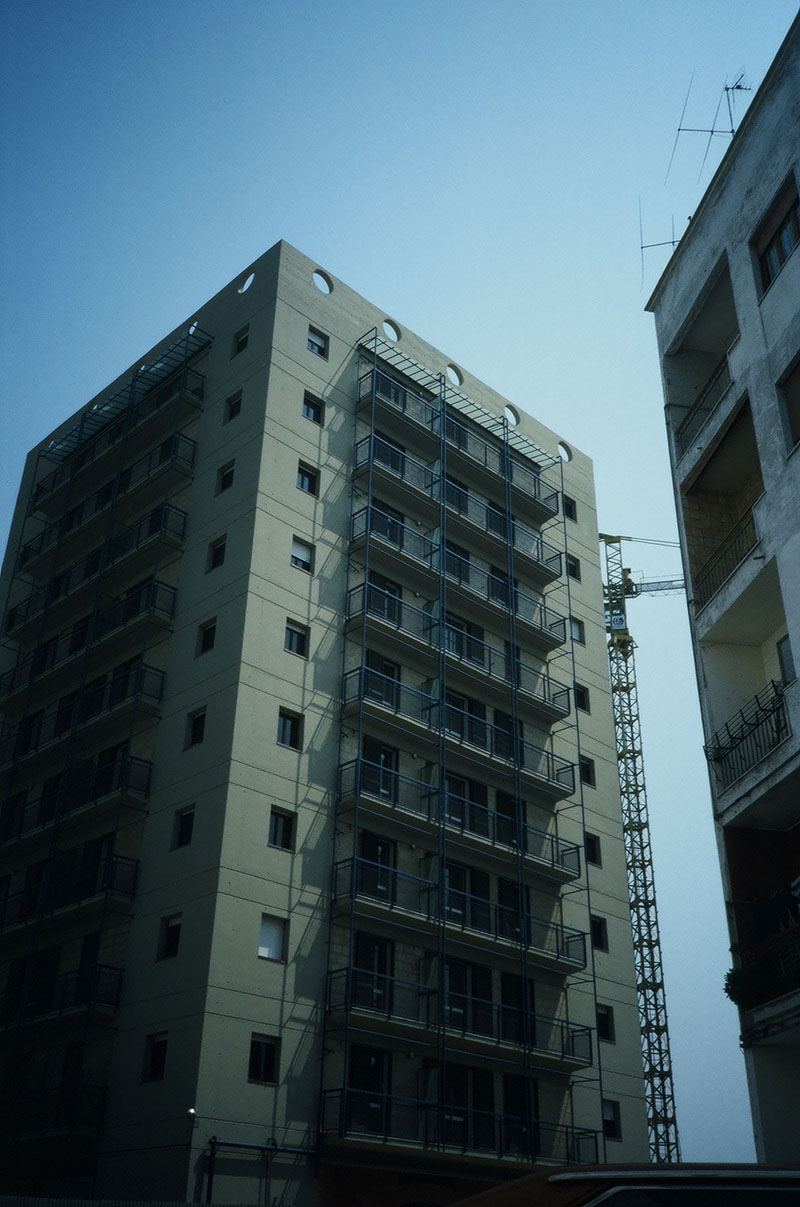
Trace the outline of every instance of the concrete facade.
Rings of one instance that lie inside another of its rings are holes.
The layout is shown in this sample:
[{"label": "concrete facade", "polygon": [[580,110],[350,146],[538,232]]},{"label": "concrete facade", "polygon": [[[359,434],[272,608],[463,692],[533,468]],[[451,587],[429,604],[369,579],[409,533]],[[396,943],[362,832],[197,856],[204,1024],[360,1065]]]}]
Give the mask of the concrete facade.
[{"label": "concrete facade", "polygon": [[739,1007],[758,1159],[774,1164],[800,1161],[800,844],[800,694],[794,668],[800,655],[800,450],[800,203],[800,19],[796,20],[648,304],[656,319],[673,473],[718,842],[733,954],[728,990]]},{"label": "concrete facade", "polygon": [[542,1163],[646,1160],[648,1142],[591,465],[587,457],[284,243],[277,244],[29,454],[1,581],[7,602],[0,682],[4,803],[0,820],[3,1185],[17,1191],[245,1203],[446,1203]]}]

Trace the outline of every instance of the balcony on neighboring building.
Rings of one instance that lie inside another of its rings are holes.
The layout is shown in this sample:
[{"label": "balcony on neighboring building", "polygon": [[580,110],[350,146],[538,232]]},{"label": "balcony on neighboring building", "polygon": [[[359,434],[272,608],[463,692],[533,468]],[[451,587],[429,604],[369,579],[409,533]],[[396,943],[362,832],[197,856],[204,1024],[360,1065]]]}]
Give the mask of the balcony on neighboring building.
[{"label": "balcony on neighboring building", "polygon": [[324,1142],[334,1137],[399,1144],[406,1151],[410,1146],[491,1157],[526,1163],[545,1162],[592,1164],[598,1160],[597,1134],[593,1131],[539,1120],[529,1123],[521,1117],[450,1103],[436,1103],[387,1093],[343,1087],[323,1092],[322,1134]]},{"label": "balcony on neighboring building", "polygon": [[719,789],[726,789],[764,759],[790,735],[791,731],[783,690],[784,686],[780,681],[773,681],[752,698],[730,718],[713,736],[706,748],[706,755],[712,766]]},{"label": "balcony on neighboring building", "polygon": [[675,430],[675,444],[678,457],[682,456],[733,385],[727,354],[714,368]]},{"label": "balcony on neighboring building", "polygon": [[0,1106],[0,1123],[6,1136],[21,1138],[47,1138],[64,1135],[97,1137],[101,1134],[107,1089],[102,1085],[79,1083],[56,1090],[38,1087],[36,1091],[29,1090],[24,1084]]},{"label": "balcony on neighboring building", "polygon": [[758,540],[752,508],[749,509],[745,514],[733,527],[705,564],[693,575],[695,600],[698,610],[703,608],[712,599],[756,545]]},{"label": "balcony on neighboring building", "polygon": [[139,860],[117,855],[97,856],[91,843],[86,847],[57,853],[49,863],[43,862],[31,865],[26,869],[25,884],[22,890],[9,895],[0,901],[0,930],[28,922],[38,917],[96,902],[100,900],[113,900],[128,903],[134,898],[139,866]]}]

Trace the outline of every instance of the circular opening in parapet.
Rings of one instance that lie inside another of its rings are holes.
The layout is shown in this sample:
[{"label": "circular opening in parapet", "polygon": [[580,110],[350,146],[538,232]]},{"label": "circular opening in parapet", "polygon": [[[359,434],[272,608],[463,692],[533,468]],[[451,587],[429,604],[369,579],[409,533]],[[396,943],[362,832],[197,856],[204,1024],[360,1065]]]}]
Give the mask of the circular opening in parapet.
[{"label": "circular opening in parapet", "polygon": [[317,270],[312,273],[312,278],[316,286],[323,294],[328,295],[332,293],[333,285],[329,277],[322,270]]},{"label": "circular opening in parapet", "polygon": [[241,294],[245,293],[250,287],[254,281],[255,273],[251,271],[238,286],[238,292]]},{"label": "circular opening in parapet", "polygon": [[190,325],[188,331],[189,335],[193,335],[198,329],[198,323],[195,319]]},{"label": "circular opening in parapet", "polygon": [[512,406],[508,405],[504,408],[504,416],[510,427],[516,427],[520,421],[519,413]]},{"label": "circular opening in parapet", "polygon": [[459,386],[463,385],[463,375],[459,369],[452,363],[447,365],[445,371],[447,378],[451,384]]},{"label": "circular opening in parapet", "polygon": [[565,442],[559,442],[557,446],[557,451],[560,458],[565,462],[570,462],[574,456],[571,449]]},{"label": "circular opening in parapet", "polygon": [[400,339],[401,332],[397,325],[392,321],[388,319],[385,319],[382,324],[383,331],[387,338],[395,342]]}]

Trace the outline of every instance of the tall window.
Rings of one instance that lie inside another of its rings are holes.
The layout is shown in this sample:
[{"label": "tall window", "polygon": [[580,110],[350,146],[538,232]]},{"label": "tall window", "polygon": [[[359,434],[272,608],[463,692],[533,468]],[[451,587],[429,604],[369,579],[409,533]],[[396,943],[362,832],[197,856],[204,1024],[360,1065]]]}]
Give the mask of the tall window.
[{"label": "tall window", "polygon": [[234,480],[235,464],[232,459],[217,470],[216,483],[216,494],[223,493],[232,487]]},{"label": "tall window", "polygon": [[602,1103],[603,1133],[607,1139],[614,1139],[618,1140],[622,1139],[621,1119],[620,1102],[603,1098]]},{"label": "tall window", "polygon": [[284,961],[286,957],[287,921],[285,919],[262,913],[260,929],[258,953],[259,958],[280,962]]},{"label": "tall window", "polygon": [[253,1033],[251,1037],[248,1070],[248,1081],[264,1084],[277,1084],[279,1063],[279,1040],[274,1037]]},{"label": "tall window", "polygon": [[329,337],[314,327],[309,326],[307,340],[307,349],[313,353],[325,359],[328,359],[329,341]]},{"label": "tall window", "polygon": [[313,496],[317,496],[319,492],[319,475],[317,470],[303,461],[299,461],[297,470],[296,483],[298,489]]},{"label": "tall window", "polygon": [[205,707],[189,712],[187,717],[186,732],[186,739],[185,743],[186,747],[190,747],[200,744],[204,741],[205,726],[206,720],[206,708]]},{"label": "tall window", "polygon": [[322,426],[324,422],[324,403],[311,395],[306,393],[304,396],[302,407],[302,415],[310,421]]},{"label": "tall window", "polygon": [[224,406],[224,414],[223,423],[227,423],[239,415],[241,411],[242,399],[242,390],[240,389],[226,399]]},{"label": "tall window", "polygon": [[596,1015],[597,1029],[598,1039],[611,1043],[615,1043],[615,1035],[614,1012],[613,1007],[609,1005],[598,1003]]},{"label": "tall window", "polygon": [[777,276],[784,264],[800,241],[800,204],[797,187],[792,176],[773,203],[754,240],[754,248],[759,264],[762,288],[766,290]]},{"label": "tall window", "polygon": [[298,750],[302,750],[303,728],[303,715],[281,708],[279,712],[277,739],[278,744]]},{"label": "tall window", "polygon": [[309,642],[309,627],[287,618],[285,632],[284,646],[285,650],[304,658],[308,658]]},{"label": "tall window", "polygon": [[607,920],[603,917],[598,915],[590,915],[590,930],[592,945],[595,950],[604,951],[609,951],[607,924]]},{"label": "tall window", "polygon": [[290,851],[294,850],[295,816],[291,813],[273,806],[270,813],[268,842],[270,846]]},{"label": "tall window", "polygon": [[182,921],[182,914],[176,914],[161,919],[159,930],[159,934],[157,958],[161,960],[175,957],[178,953]]},{"label": "tall window", "polygon": [[226,543],[227,537],[224,535],[209,544],[208,548],[206,570],[211,571],[219,567],[224,563],[226,551]]},{"label": "tall window", "polygon": [[189,845],[192,839],[195,814],[195,806],[191,805],[177,811],[174,818],[173,835],[173,849]]},{"label": "tall window", "polygon": [[246,348],[249,341],[249,323],[236,332],[232,338],[232,345],[231,356],[234,357],[240,353]]},{"label": "tall window", "polygon": [[166,1062],[168,1038],[168,1031],[148,1034],[145,1038],[141,1078],[142,1082],[160,1081],[164,1078]]},{"label": "tall window", "polygon": [[308,573],[313,573],[314,553],[314,546],[295,537],[292,540],[290,556],[290,564],[295,567]]},{"label": "tall window", "polygon": [[200,656],[214,648],[217,622],[215,617],[198,626],[196,646],[196,656]]}]

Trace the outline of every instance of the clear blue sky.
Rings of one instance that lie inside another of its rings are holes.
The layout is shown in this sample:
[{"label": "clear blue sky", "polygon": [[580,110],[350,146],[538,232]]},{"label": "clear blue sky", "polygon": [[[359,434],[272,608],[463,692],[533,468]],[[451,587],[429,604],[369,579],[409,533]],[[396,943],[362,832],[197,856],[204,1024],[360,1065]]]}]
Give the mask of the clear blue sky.
[{"label": "clear blue sky", "polygon": [[[280,237],[286,239],[594,457],[601,529],[673,540],[675,531],[654,331],[642,308],[666,261],[665,249],[645,251],[642,286],[639,198],[645,243],[680,235],[727,143],[715,137],[704,170],[705,135],[682,134],[666,185],[665,176],[692,72],[685,125],[710,126],[725,82],[759,83],[797,11],[793,0],[677,0],[661,5],[644,0],[425,0],[337,0],[6,0],[0,13],[3,240],[0,537],[4,543],[25,452]],[[720,988],[729,959],[684,601],[646,596],[632,606],[676,1093],[683,1157],[688,1160],[748,1160],[753,1153],[735,1011]],[[632,545],[630,565],[650,577],[679,572],[677,553]]]}]

